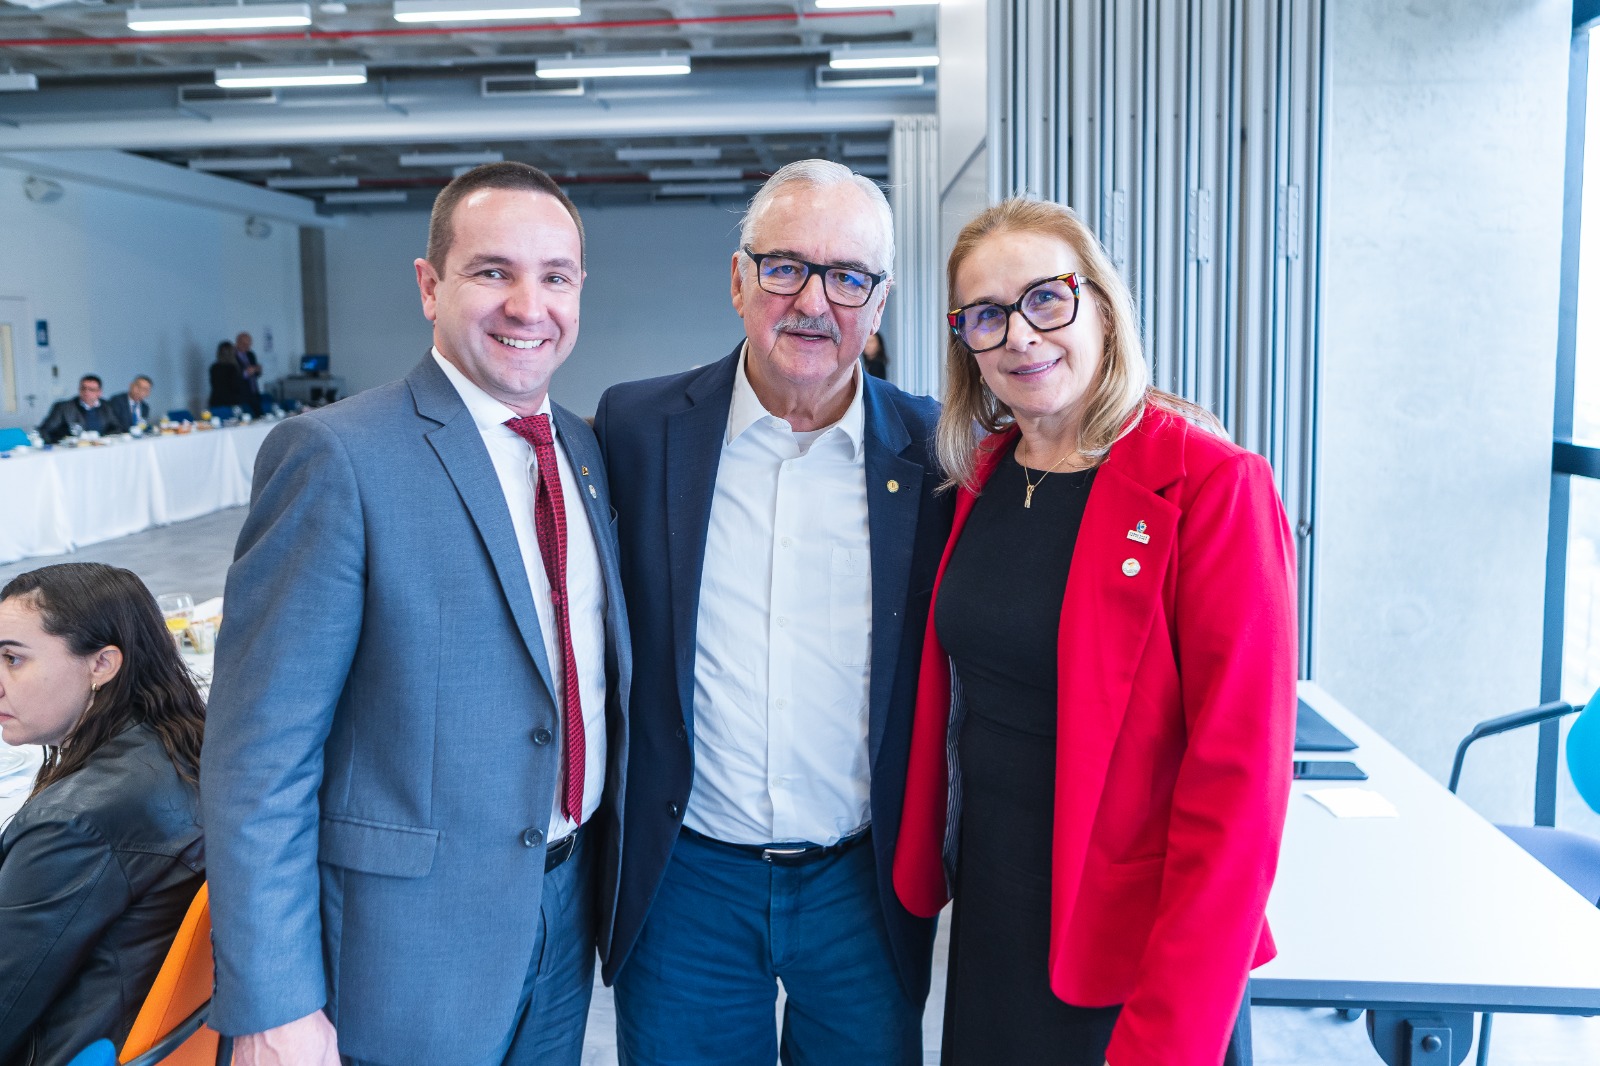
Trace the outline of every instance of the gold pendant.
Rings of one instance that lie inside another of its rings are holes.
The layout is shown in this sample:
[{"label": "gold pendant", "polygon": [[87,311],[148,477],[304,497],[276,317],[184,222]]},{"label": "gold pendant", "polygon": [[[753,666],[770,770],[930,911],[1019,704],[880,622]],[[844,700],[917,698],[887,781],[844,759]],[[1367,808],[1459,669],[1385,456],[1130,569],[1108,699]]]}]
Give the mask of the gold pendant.
[{"label": "gold pendant", "polygon": [[1025,509],[1031,509],[1031,500],[1035,486],[1030,484],[1026,488],[1024,505]]}]

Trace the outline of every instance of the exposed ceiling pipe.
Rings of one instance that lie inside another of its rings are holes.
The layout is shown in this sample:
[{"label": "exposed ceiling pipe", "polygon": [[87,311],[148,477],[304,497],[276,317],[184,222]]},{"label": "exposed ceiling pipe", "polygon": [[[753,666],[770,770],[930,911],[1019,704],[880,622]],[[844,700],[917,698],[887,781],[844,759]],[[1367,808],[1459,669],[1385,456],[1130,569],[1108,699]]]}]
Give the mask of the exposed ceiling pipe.
[{"label": "exposed ceiling pipe", "polygon": [[0,48],[57,48],[135,45],[208,44],[254,42],[301,42],[439,36],[485,36],[493,34],[563,32],[577,30],[643,29],[783,22],[805,23],[813,20],[894,17],[894,9],[859,10],[618,20],[560,23],[545,22],[509,25],[476,25],[468,27],[425,26],[343,31],[327,30],[293,32],[149,35],[110,37],[28,38],[0,39]]}]

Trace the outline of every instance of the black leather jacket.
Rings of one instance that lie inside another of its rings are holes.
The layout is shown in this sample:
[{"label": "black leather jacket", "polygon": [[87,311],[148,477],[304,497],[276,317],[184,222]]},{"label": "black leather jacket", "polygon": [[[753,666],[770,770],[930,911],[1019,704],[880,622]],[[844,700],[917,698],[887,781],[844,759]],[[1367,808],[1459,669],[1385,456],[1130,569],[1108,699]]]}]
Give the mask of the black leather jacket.
[{"label": "black leather jacket", "polygon": [[0,835],[0,1063],[4,1066],[59,1066],[96,1038],[107,1037],[121,1045],[205,874],[196,787],[182,781],[156,735],[143,725],[129,728],[105,744],[83,768],[28,800]]}]

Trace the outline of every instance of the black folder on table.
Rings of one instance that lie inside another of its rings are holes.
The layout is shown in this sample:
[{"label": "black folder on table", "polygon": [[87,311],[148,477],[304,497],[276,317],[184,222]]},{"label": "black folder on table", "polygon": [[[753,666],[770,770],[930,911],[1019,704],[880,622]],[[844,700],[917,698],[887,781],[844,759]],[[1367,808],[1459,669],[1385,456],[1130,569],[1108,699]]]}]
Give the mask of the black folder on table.
[{"label": "black folder on table", "polygon": [[1349,751],[1357,748],[1356,744],[1313,709],[1303,699],[1298,702],[1294,749],[1298,751]]}]

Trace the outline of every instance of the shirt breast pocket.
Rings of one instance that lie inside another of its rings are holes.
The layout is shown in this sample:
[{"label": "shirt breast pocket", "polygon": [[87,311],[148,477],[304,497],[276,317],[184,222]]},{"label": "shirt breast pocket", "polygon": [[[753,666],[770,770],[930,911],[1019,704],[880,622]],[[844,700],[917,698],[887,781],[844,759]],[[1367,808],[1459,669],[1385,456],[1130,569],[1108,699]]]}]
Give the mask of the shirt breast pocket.
[{"label": "shirt breast pocket", "polygon": [[865,665],[868,661],[871,633],[871,589],[870,554],[869,550],[834,547],[831,553],[829,598],[829,614],[831,637],[831,649],[836,661],[848,665]]}]

